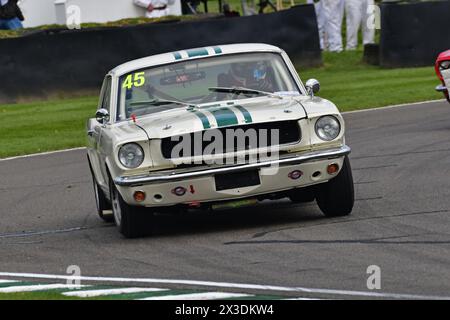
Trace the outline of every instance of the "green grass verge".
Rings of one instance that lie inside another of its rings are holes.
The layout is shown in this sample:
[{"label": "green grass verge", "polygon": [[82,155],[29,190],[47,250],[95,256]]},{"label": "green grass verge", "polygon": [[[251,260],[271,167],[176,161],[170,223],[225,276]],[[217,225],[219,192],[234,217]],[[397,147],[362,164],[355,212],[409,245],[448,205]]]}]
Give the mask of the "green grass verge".
[{"label": "green grass verge", "polygon": [[[433,67],[394,69],[382,69],[378,67],[366,65],[362,62],[362,51],[339,53],[324,53],[324,66],[319,68],[305,69],[298,70],[304,82],[309,78],[317,78],[321,83],[322,89],[319,95],[336,103],[341,111],[345,111],[396,104],[438,99],[444,98],[433,90],[438,81],[434,73]],[[0,158],[82,146],[85,142],[85,121],[94,114],[97,102],[97,97],[81,98],[0,106]]]},{"label": "green grass verge", "polygon": [[85,141],[85,135],[84,131],[86,119],[94,113],[97,105],[97,98],[87,98],[53,101],[38,102],[34,103],[0,106],[0,158],[17,155],[21,155],[48,151],[82,146]]},{"label": "green grass verge", "polygon": [[362,62],[362,50],[348,51],[337,54],[324,52],[324,67],[304,70],[298,69],[303,82],[310,78],[319,79],[322,89],[318,95],[334,102],[341,111],[346,111],[369,108],[379,107],[396,104],[409,103],[444,98],[441,94],[437,93],[434,89],[438,81],[433,66],[416,68],[392,69],[383,69],[379,67],[368,65]]}]

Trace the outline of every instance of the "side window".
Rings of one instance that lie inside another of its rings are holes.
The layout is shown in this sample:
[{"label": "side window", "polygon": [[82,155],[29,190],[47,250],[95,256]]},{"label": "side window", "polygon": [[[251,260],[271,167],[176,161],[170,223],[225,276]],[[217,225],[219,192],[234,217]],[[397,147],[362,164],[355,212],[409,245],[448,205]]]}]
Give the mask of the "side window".
[{"label": "side window", "polygon": [[111,89],[111,77],[109,76],[107,77],[106,77],[103,83],[100,96],[98,109],[102,108],[107,110],[110,112]]}]

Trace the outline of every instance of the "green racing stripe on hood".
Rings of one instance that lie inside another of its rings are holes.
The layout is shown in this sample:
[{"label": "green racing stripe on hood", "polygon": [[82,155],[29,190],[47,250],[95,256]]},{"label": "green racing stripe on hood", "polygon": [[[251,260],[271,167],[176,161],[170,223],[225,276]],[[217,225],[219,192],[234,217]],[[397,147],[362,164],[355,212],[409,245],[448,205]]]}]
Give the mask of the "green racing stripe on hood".
[{"label": "green racing stripe on hood", "polygon": [[209,121],[205,114],[199,111],[194,110],[190,112],[194,113],[201,121],[204,129],[208,129],[211,128],[210,122]]},{"label": "green racing stripe on hood", "polygon": [[252,117],[249,111],[245,108],[241,106],[237,105],[233,106],[240,111],[243,115],[246,123],[251,123],[253,122]]},{"label": "green racing stripe on hood", "polygon": [[226,107],[210,107],[205,109],[206,110],[210,112],[215,118],[217,122],[217,126],[220,127],[234,125],[238,124],[238,120],[234,112],[230,109]]}]

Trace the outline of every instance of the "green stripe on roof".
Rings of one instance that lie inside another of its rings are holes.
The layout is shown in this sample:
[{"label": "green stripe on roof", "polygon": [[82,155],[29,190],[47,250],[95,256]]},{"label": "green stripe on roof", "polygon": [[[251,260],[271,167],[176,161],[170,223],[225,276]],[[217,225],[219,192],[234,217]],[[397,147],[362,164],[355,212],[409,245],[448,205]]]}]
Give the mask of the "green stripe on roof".
[{"label": "green stripe on roof", "polygon": [[222,53],[222,51],[220,47],[216,46],[214,47],[213,48],[216,54],[218,54]]},{"label": "green stripe on roof", "polygon": [[195,49],[187,50],[188,57],[192,57],[201,56],[207,56],[208,54],[208,50],[207,52],[206,48],[198,48],[200,49]]},{"label": "green stripe on roof", "polygon": [[235,106],[234,107],[238,109],[243,115],[246,123],[252,123],[253,121],[251,115],[248,110],[241,106],[237,105]]},{"label": "green stripe on roof", "polygon": [[180,60],[182,58],[180,53],[178,52],[174,52],[173,54],[176,60]]}]

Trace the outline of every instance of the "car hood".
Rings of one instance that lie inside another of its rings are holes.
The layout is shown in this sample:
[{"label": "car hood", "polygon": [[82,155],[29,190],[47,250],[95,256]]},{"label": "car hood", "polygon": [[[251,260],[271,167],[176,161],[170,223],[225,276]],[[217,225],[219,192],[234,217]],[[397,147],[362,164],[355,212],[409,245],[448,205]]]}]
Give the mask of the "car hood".
[{"label": "car hood", "polygon": [[162,138],[210,129],[232,126],[244,125],[252,123],[259,123],[302,119],[307,116],[305,109],[298,99],[291,97],[269,97],[268,96],[242,100],[228,101],[212,104],[205,104],[195,108],[184,107],[176,108],[166,111],[157,113],[153,115],[148,115],[136,119],[136,125],[144,129],[150,139],[155,139]]}]

